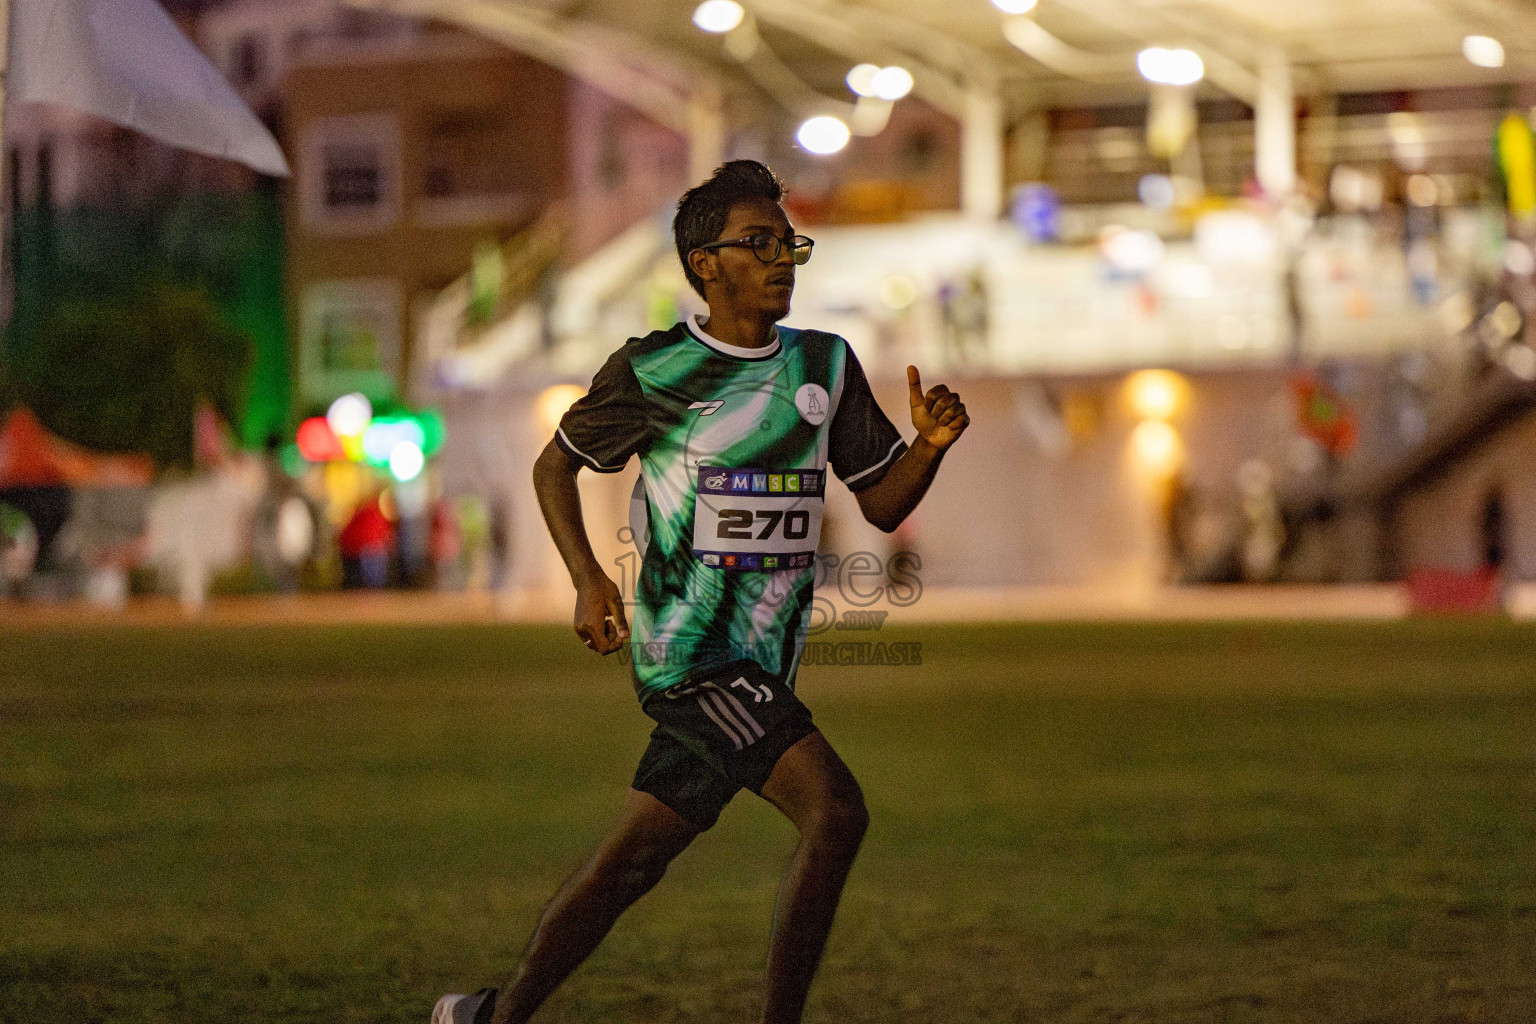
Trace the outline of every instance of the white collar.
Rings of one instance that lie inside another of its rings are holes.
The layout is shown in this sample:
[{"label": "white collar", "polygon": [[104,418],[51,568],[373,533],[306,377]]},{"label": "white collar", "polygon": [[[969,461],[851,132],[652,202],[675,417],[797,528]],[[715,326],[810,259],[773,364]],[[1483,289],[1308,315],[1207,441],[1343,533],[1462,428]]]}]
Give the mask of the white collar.
[{"label": "white collar", "polygon": [[725,355],[754,360],[767,358],[777,353],[781,349],[780,334],[776,326],[768,345],[758,347],[745,347],[726,343],[710,335],[701,325],[701,317],[696,313],[685,321],[685,326],[696,339]]}]

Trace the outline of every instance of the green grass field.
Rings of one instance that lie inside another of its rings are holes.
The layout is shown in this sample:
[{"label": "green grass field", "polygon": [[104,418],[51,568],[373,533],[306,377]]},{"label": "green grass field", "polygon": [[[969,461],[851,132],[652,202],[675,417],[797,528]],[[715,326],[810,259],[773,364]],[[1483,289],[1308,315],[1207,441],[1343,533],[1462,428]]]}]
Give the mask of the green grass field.
[{"label": "green grass field", "polygon": [[[1086,625],[887,629],[883,638],[922,641],[921,668],[806,670],[799,690],[864,785],[874,820],[807,1014],[812,1022],[1412,1022],[1536,1020],[1536,629],[1495,622],[1414,622],[1386,625]],[[608,825],[648,734],[620,663],[591,656],[563,629],[473,627],[0,630],[0,1022],[425,1021],[438,993],[489,984],[512,964],[544,900]],[[794,835],[768,806],[744,793],[544,1010],[545,1022],[753,1022],[776,881]]]}]

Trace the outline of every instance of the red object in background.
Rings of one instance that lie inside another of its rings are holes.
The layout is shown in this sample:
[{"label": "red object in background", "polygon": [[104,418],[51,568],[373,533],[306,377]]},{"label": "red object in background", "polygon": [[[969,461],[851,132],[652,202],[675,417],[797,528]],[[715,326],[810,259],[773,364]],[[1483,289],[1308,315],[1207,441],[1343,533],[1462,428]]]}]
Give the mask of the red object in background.
[{"label": "red object in background", "polygon": [[0,486],[39,487],[64,485],[69,482],[68,474],[55,452],[51,436],[29,410],[18,408],[10,415],[0,433]]},{"label": "red object in background", "polygon": [[51,434],[27,408],[17,406],[5,417],[0,429],[0,487],[103,486],[145,486],[153,479],[153,462],[145,455],[104,454],[86,450]]},{"label": "red object in background", "polygon": [[394,528],[383,512],[377,496],[360,505],[337,538],[337,546],[342,555],[349,558],[359,558],[366,554],[388,553],[394,545]]},{"label": "red object in background", "polygon": [[212,407],[200,401],[194,413],[194,463],[201,468],[220,468],[230,460],[231,446],[222,421]]},{"label": "red object in background", "polygon": [[790,193],[785,196],[783,204],[786,211],[796,224],[801,226],[825,223],[829,218],[832,204],[828,198],[819,199],[803,194]]},{"label": "red object in background", "polygon": [[1303,373],[1292,378],[1291,385],[1297,404],[1298,424],[1301,430],[1336,457],[1344,455],[1354,447],[1358,439],[1357,414],[1347,402],[1313,374]]},{"label": "red object in background", "polygon": [[307,461],[316,463],[340,460],[347,458],[339,440],[324,417],[311,417],[300,424],[296,434],[296,442],[301,454]]},{"label": "red object in background", "polygon": [[441,499],[434,504],[429,536],[429,547],[433,561],[439,563],[449,562],[459,557],[462,547],[462,534],[457,513],[453,504],[446,499]]},{"label": "red object in background", "polygon": [[1414,570],[1408,575],[1407,584],[1410,608],[1413,612],[1436,613],[1496,613],[1502,609],[1498,572],[1490,565],[1470,572],[1443,568],[1426,568]]}]

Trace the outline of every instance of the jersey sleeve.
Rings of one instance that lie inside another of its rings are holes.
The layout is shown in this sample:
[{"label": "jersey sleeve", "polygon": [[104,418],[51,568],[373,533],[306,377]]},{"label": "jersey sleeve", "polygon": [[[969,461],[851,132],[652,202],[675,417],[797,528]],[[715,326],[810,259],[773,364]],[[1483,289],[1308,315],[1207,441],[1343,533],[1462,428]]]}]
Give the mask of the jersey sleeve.
[{"label": "jersey sleeve", "polygon": [[829,432],[828,459],[835,473],[851,491],[856,492],[879,482],[891,466],[907,449],[907,444],[876,402],[861,365],[850,347],[845,342],[846,358],[843,387]]},{"label": "jersey sleeve", "polygon": [[648,438],[648,419],[644,395],[631,366],[627,345],[613,353],[595,375],[588,393],[572,405],[561,418],[554,440],[567,454],[597,472],[614,473],[622,470],[631,455],[643,450]]}]

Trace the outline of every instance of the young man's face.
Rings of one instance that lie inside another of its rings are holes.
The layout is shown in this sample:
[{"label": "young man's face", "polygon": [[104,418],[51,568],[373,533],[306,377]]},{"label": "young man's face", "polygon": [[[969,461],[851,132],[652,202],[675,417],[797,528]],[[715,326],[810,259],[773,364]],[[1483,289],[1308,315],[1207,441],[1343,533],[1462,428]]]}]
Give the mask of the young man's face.
[{"label": "young man's face", "polygon": [[[772,262],[763,263],[751,248],[731,246],[692,254],[694,270],[706,281],[706,295],[718,295],[739,311],[759,311],[776,321],[788,316],[797,267],[786,243]],[[739,202],[733,206],[717,241],[737,240],[764,232],[785,241],[795,233],[781,206],[767,199]]]}]

